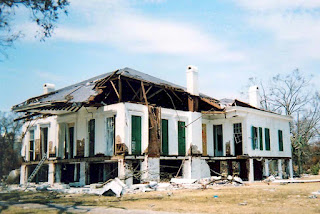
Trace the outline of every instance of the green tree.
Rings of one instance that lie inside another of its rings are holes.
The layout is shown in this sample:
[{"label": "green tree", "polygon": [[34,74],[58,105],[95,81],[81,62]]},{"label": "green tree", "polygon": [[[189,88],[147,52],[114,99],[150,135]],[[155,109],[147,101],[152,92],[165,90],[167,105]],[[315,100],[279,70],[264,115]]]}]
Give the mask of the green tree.
[{"label": "green tree", "polygon": [[37,33],[42,41],[51,36],[61,13],[68,14],[66,9],[69,4],[68,0],[0,0],[0,53],[5,54],[6,47],[11,47],[15,41],[23,35],[23,32],[19,31],[15,31],[12,29],[14,18],[20,11],[18,8],[26,8],[29,12],[31,21],[36,23],[40,27],[40,31]]}]

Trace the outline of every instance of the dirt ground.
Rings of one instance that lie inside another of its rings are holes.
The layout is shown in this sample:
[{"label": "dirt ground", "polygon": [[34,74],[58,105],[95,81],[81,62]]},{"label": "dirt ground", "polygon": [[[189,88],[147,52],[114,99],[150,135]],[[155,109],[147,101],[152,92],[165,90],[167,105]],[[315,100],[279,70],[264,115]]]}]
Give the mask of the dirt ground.
[{"label": "dirt ground", "polygon": [[102,213],[107,212],[94,212],[95,208],[110,208],[114,209],[111,213],[115,212],[119,207],[119,211],[132,211],[137,210],[137,212],[116,212],[119,213],[159,213],[154,211],[186,213],[291,213],[320,213],[320,195],[313,199],[311,192],[315,192],[320,190],[320,183],[310,183],[288,184],[284,185],[276,184],[267,184],[258,182],[250,185],[234,187],[230,186],[216,186],[210,189],[198,190],[183,190],[130,194],[126,195],[119,199],[114,197],[97,196],[87,195],[69,195],[45,191],[36,193],[22,192],[0,193],[0,213],[44,213],[74,213],[79,212]]}]

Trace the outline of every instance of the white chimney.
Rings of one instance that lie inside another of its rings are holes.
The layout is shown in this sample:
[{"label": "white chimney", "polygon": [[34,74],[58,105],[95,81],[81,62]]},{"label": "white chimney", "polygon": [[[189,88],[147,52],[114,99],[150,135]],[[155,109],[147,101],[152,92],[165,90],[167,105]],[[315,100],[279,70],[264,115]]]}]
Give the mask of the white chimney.
[{"label": "white chimney", "polygon": [[51,92],[55,91],[55,85],[54,84],[46,83],[43,85],[43,94],[47,94]]},{"label": "white chimney", "polygon": [[260,102],[259,87],[255,85],[256,86],[251,86],[249,89],[249,103],[252,107],[253,106],[257,108],[260,108],[261,106],[260,107]]},{"label": "white chimney", "polygon": [[198,68],[194,66],[190,65],[188,66],[186,71],[187,75],[187,92],[188,92],[193,95],[199,96],[198,78]]}]

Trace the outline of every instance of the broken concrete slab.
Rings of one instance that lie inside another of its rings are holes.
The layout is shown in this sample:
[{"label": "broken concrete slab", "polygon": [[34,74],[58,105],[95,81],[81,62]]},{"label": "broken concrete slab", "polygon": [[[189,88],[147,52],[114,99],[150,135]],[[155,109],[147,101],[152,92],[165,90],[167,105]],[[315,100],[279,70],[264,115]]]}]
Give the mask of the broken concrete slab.
[{"label": "broken concrete slab", "polygon": [[115,196],[120,198],[123,193],[123,191],[126,186],[119,178],[115,178],[110,182],[103,186],[102,190],[96,190],[100,192],[100,195],[109,196],[113,194]]},{"label": "broken concrete slab", "polygon": [[196,180],[198,179],[188,179],[176,178],[172,178],[170,181],[170,183],[183,184],[192,184],[198,181]]}]

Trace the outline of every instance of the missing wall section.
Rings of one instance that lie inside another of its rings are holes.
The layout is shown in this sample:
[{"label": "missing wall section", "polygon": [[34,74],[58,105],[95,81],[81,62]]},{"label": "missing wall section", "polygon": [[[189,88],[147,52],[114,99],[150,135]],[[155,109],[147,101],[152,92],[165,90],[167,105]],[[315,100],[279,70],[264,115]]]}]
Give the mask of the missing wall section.
[{"label": "missing wall section", "polygon": [[170,181],[172,177],[173,179],[178,173],[178,176],[182,176],[182,169],[180,169],[182,162],[182,160],[160,160],[160,180],[163,181]]},{"label": "missing wall section", "polygon": [[[48,165],[43,165],[39,170],[35,176],[32,180],[31,182],[39,183],[40,182],[48,182]],[[28,167],[27,165],[28,176],[29,178],[32,172],[33,172],[37,165],[29,165]]]},{"label": "missing wall section", "polygon": [[89,174],[88,178],[89,180],[89,184],[103,182],[107,181],[110,179],[112,179],[118,177],[118,163],[116,162],[114,163],[93,163],[89,164],[89,171],[88,169]]}]

